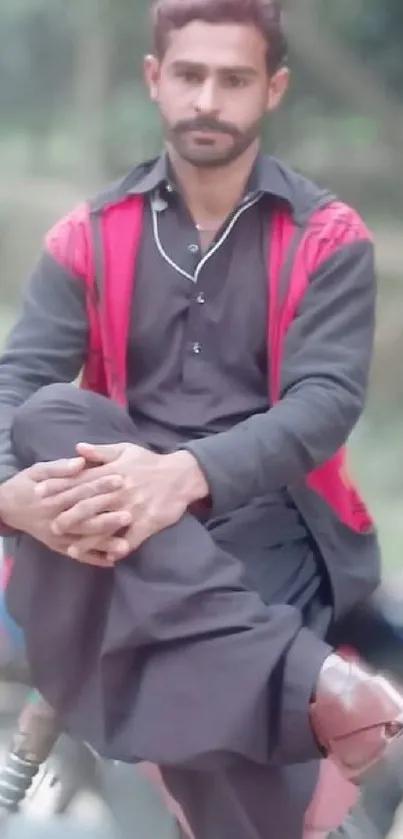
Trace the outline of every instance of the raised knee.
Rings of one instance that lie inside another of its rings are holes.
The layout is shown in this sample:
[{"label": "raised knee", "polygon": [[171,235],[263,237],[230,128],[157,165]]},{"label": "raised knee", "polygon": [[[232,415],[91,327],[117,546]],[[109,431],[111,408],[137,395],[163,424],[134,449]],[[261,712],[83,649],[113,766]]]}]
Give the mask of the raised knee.
[{"label": "raised knee", "polygon": [[69,405],[80,399],[80,391],[75,385],[63,383],[57,383],[42,387],[31,396],[18,408],[14,417],[12,428],[12,441],[14,449],[18,450],[27,440],[40,423],[45,423],[54,418],[56,412],[62,411]]}]

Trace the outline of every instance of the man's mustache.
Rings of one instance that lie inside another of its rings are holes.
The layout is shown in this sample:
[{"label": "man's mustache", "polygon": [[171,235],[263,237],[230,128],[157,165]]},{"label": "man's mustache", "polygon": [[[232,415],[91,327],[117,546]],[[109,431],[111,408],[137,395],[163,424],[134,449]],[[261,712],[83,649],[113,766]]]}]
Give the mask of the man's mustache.
[{"label": "man's mustache", "polygon": [[238,130],[232,125],[211,118],[205,117],[203,118],[199,118],[192,120],[184,120],[177,123],[174,129],[175,134],[186,133],[192,131],[208,131],[226,134],[236,138],[239,134]]}]

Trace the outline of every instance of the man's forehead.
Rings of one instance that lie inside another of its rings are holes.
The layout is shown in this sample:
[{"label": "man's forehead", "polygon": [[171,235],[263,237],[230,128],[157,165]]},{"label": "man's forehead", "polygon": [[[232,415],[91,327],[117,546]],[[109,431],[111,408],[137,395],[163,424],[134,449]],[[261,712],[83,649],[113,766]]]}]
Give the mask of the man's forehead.
[{"label": "man's forehead", "polygon": [[197,63],[201,65],[212,65],[224,67],[244,66],[254,67],[265,52],[265,43],[263,37],[255,27],[241,24],[211,24],[200,21],[194,21],[180,29],[174,30],[168,35],[165,59],[170,62],[179,61]]}]

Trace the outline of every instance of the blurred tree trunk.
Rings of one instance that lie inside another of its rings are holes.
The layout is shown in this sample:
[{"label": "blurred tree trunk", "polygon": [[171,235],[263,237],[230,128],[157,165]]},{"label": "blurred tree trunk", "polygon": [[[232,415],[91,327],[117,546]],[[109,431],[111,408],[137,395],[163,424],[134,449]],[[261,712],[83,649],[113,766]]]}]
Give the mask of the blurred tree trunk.
[{"label": "blurred tree trunk", "polygon": [[287,26],[290,42],[296,54],[317,78],[321,85],[338,97],[341,102],[350,106],[352,110],[375,118],[379,125],[379,133],[396,165],[396,176],[403,180],[402,168],[403,156],[401,137],[403,133],[403,111],[400,103],[389,95],[377,79],[331,31],[319,23],[315,0],[289,0],[290,12],[287,21]]},{"label": "blurred tree trunk", "polygon": [[110,31],[107,22],[109,18],[110,0],[71,0],[76,34],[76,53],[75,82],[72,97],[73,112],[79,147],[77,166],[79,182],[90,185],[97,185],[104,179],[106,170],[106,125],[108,102],[111,49]]},{"label": "blurred tree trunk", "polygon": [[[379,127],[379,136],[386,148],[394,171],[395,188],[401,190],[403,186],[403,109],[401,103],[388,93],[365,64],[334,35],[330,28],[322,25],[318,19],[316,0],[288,0],[287,29],[291,47],[300,60],[322,87],[355,113],[360,113],[373,118]],[[377,333],[376,351],[372,372],[372,394],[380,412],[385,409],[387,413],[403,401],[403,381],[401,373],[401,359],[397,348],[403,340],[403,329],[401,315],[391,303],[383,314]],[[378,268],[388,276],[397,276],[401,249],[399,236],[387,237],[383,246],[382,237],[375,236],[375,244],[378,240]]]}]

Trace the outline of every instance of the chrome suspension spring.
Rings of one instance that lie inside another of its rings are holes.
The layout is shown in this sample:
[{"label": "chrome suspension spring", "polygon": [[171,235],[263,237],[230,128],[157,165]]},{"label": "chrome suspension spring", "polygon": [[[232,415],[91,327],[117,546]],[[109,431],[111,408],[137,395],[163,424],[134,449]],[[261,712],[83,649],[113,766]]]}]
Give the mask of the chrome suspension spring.
[{"label": "chrome suspension spring", "polygon": [[15,812],[23,801],[42,765],[47,759],[60,732],[56,715],[53,710],[38,693],[34,691],[20,715],[4,765],[0,770],[0,812],[6,813]]},{"label": "chrome suspension spring", "polygon": [[25,798],[26,794],[30,788],[33,780],[39,771],[41,764],[33,761],[29,761],[22,758],[15,752],[9,751],[5,764],[0,771],[0,809],[10,813],[16,812]]}]

